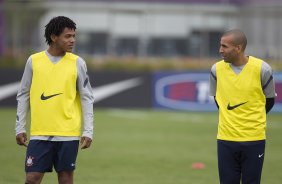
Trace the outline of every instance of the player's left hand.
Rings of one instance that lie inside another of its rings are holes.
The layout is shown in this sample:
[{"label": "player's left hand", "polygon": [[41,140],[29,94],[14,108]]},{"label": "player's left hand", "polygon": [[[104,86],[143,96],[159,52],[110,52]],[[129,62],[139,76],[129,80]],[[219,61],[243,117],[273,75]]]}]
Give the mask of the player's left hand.
[{"label": "player's left hand", "polygon": [[92,139],[88,137],[81,137],[80,144],[81,149],[84,149],[89,148],[92,142]]}]

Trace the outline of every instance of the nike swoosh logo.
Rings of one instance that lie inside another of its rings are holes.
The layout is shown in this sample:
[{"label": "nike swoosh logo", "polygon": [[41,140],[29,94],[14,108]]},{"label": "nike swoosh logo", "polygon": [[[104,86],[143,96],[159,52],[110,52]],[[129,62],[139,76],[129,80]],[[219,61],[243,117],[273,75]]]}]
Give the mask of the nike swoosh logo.
[{"label": "nike swoosh logo", "polygon": [[40,100],[46,100],[51,98],[62,94],[63,93],[59,93],[47,96],[46,95],[45,97],[43,92],[40,98],[42,99]]},{"label": "nike swoosh logo", "polygon": [[228,110],[232,110],[248,102],[244,102],[233,106],[230,106],[230,102],[227,107]]},{"label": "nike swoosh logo", "polygon": [[261,154],[259,154],[258,157],[260,158],[265,154],[263,153]]},{"label": "nike swoosh logo", "polygon": [[121,92],[135,87],[141,84],[142,82],[141,76],[136,78],[134,78],[121,81],[112,83],[98,87],[95,87],[93,90],[95,102],[97,102],[109,97],[117,94]]},{"label": "nike swoosh logo", "polygon": [[[128,79],[112,83],[100,86],[93,88],[95,103],[103,100],[109,97],[113,96],[117,94],[135,87],[141,85],[143,81],[141,77],[135,77],[137,78]],[[20,84],[20,82],[17,82],[9,84],[1,86],[0,87],[0,101],[16,94],[17,94],[18,89]]]}]

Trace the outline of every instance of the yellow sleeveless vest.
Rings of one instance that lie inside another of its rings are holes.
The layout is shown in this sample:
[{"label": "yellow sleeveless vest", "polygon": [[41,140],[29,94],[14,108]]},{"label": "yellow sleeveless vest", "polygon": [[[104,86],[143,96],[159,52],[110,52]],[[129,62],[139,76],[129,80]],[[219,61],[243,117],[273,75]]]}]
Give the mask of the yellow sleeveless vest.
[{"label": "yellow sleeveless vest", "polygon": [[221,61],[216,64],[217,86],[216,97],[219,107],[219,121],[217,138],[221,140],[238,141],[250,141],[263,140],[265,139],[266,119],[265,105],[266,101],[262,88],[260,77],[262,61],[256,58],[250,56],[248,62],[239,74],[234,73],[234,72],[228,63]]},{"label": "yellow sleeveless vest", "polygon": [[76,61],[78,56],[67,52],[58,63],[54,64],[51,62],[45,52],[45,51],[32,55],[32,67],[33,71],[32,82],[30,92],[31,127],[30,134],[33,136],[37,135],[46,136],[80,136],[81,128],[81,113],[80,98],[76,89],[77,71]]}]

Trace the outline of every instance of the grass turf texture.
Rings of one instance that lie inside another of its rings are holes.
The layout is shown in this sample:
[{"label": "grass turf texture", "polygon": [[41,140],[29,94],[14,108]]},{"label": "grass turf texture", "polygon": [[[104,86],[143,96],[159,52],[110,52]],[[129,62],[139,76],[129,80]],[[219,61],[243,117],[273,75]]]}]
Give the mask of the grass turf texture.
[{"label": "grass turf texture", "polygon": [[[205,113],[137,110],[99,109],[95,111],[95,139],[91,148],[87,150],[80,150],[78,155],[77,166],[74,179],[76,184],[184,184],[190,183],[197,184],[206,184],[219,183],[217,170],[216,147],[217,113]],[[0,183],[13,184],[24,183],[24,168],[25,148],[17,145],[15,141],[14,131],[16,110],[12,108],[8,109],[1,108],[0,111],[1,133],[0,142],[1,147],[0,158],[1,167],[0,178]],[[262,180],[262,184],[280,184],[282,180],[281,169],[282,171],[282,149],[281,145],[282,131],[282,115],[277,113],[268,114],[267,141],[265,159]],[[42,184],[53,184],[58,182],[54,172],[45,174]],[[205,168],[200,170],[192,169],[192,164],[196,162],[204,162]]]}]

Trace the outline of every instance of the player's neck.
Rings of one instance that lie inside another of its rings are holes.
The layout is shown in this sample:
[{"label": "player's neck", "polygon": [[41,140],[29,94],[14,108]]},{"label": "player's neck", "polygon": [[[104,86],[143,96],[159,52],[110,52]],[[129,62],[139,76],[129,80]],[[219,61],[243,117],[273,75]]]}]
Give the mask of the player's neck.
[{"label": "player's neck", "polygon": [[63,56],[67,53],[66,52],[51,45],[48,49],[49,50],[47,50],[50,55],[55,56]]},{"label": "player's neck", "polygon": [[232,65],[237,66],[242,66],[247,64],[249,57],[244,55],[240,55],[237,60],[236,62],[232,63]]}]

